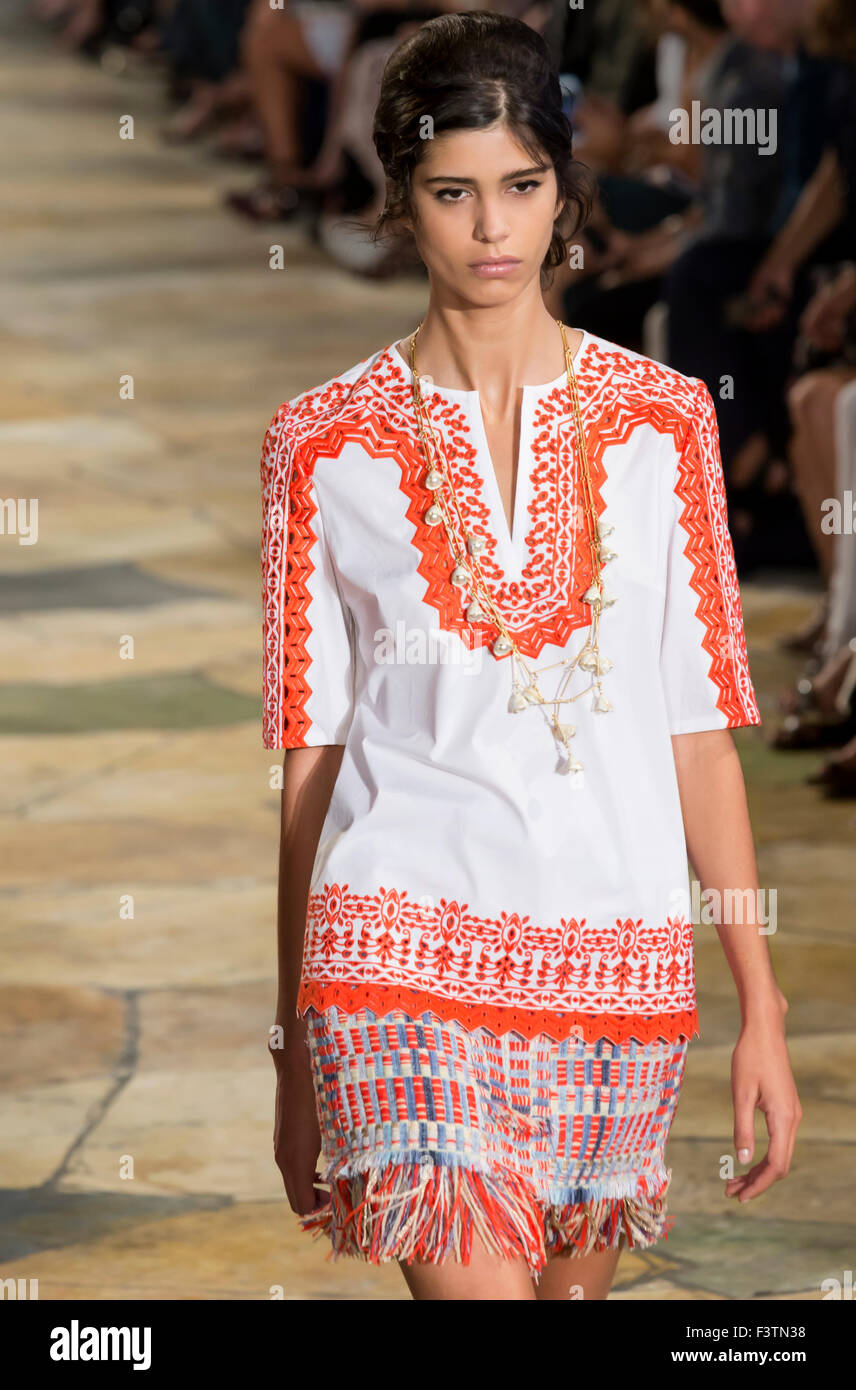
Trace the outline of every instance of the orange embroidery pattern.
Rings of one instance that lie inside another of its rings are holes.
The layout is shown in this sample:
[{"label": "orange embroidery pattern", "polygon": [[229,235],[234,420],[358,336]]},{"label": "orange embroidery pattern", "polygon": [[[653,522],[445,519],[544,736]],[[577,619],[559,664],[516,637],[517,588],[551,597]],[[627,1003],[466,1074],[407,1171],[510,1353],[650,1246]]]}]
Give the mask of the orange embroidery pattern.
[{"label": "orange embroidery pattern", "polygon": [[315,536],[310,523],[316,510],[310,494],[310,478],[292,476],[277,468],[278,453],[287,440],[287,405],[280,406],[276,425],[269,428],[262,453],[262,481],[264,517],[262,548],[263,573],[266,579],[262,592],[264,618],[263,629],[265,678],[264,687],[263,728],[266,746],[301,747],[310,723],[304,707],[311,692],[306,673],[310,664],[305,641],[311,629],[305,612],[309,602],[308,577],[313,567],[311,557]]},{"label": "orange embroidery pattern", "polygon": [[[490,510],[484,499],[484,479],[475,464],[476,450],[469,437],[469,424],[460,406],[430,394],[426,399],[427,410],[438,434],[443,439],[454,486],[469,531],[486,542],[478,560],[496,602],[524,655],[535,658],[547,642],[563,646],[572,630],[590,623],[590,610],[581,597],[593,579],[583,509],[579,502],[578,463],[575,426],[568,386],[554,389],[543,401],[534,420],[538,431],[533,440],[533,498],[528,507],[532,525],[525,539],[529,560],[522,572],[523,582],[508,580],[496,556],[497,543],[489,528]],[[420,453],[414,467],[402,468],[401,487],[410,500],[407,516],[415,528],[414,541],[422,555],[417,571],[427,580],[426,601],[438,611],[444,628],[456,632],[469,649],[493,642],[500,631],[493,622],[471,624],[465,619],[459,594],[449,582],[450,562],[445,529],[428,525],[423,519],[430,497],[424,486],[425,464]],[[409,411],[410,390],[389,349],[387,353],[392,386],[402,411]],[[598,516],[605,510],[600,488],[606,473],[598,457],[591,464],[592,485]],[[461,555],[467,552],[460,518],[453,513],[453,528]]]},{"label": "orange embroidery pattern", "polygon": [[[420,559],[416,569],[426,582],[425,602],[436,610],[443,629],[456,632],[469,649],[491,643],[498,633],[494,623],[469,624],[464,617],[460,591],[449,582],[449,559],[444,529],[425,522],[424,460],[418,447],[410,387],[392,347],[376,355],[352,383],[337,381],[302,395],[294,407],[283,403],[266,435],[262,456],[265,652],[264,722],[272,746],[299,746],[306,726],[308,606],[314,507],[308,495],[315,459],[338,457],[347,441],[358,442],[370,458],[395,458]],[[680,457],[674,489],[685,504],[679,521],[688,534],[686,553],[694,565],[690,583],[700,600],[696,611],[707,631],[702,645],[711,658],[710,676],[719,689],[717,704],[730,721],[760,722],[749,673],[738,584],[730,539],[713,407],[704,385],[652,361],[589,341],[576,366],[596,510],[603,513],[604,451],[646,423],[673,438]],[[521,583],[508,581],[498,561],[468,425],[460,407],[430,393],[426,400],[434,426],[444,439],[456,489],[469,529],[487,541],[479,562],[524,654],[535,659],[547,642],[563,645],[572,630],[588,623],[590,610],[580,599],[591,579],[583,516],[576,497],[576,440],[568,387],[554,388],[541,404],[535,422],[532,523],[526,538],[529,558]],[[287,544],[276,514],[285,517],[293,469],[296,473],[288,516]],[[288,728],[279,727],[284,705]]]},{"label": "orange embroidery pattern", "polygon": [[761,722],[749,671],[740,593],[727,519],[727,507],[718,442],[718,432],[714,405],[704,383],[700,383],[700,408],[689,426],[678,464],[676,492],[685,501],[679,522],[690,536],[684,551],[693,563],[692,588],[700,597],[695,613],[705,623],[706,632],[701,645],[711,658],[710,677],[719,689],[717,705],[731,724]]},{"label": "orange embroidery pattern", "polygon": [[374,894],[353,894],[346,885],[330,884],[309,898],[298,1008],[340,1006],[350,1011],[363,1005],[384,1013],[394,1006],[432,1010],[443,1020],[454,1019],[469,1027],[484,1026],[497,1036],[514,1029],[531,1038],[541,1031],[557,1040],[568,1037],[672,1041],[698,1032],[691,925],[680,914],[657,926],[629,918],[606,927],[588,928],[585,919],[562,919],[556,927],[536,925],[529,916],[504,912],[496,919],[474,916],[465,903],[441,898],[439,906],[426,906],[402,890],[381,888]]}]

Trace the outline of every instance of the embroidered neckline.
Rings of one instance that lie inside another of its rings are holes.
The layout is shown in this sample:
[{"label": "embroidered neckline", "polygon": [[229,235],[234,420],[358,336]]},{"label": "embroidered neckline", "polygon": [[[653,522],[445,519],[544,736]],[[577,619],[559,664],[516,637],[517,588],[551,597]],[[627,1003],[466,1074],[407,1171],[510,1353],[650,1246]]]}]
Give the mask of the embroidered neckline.
[{"label": "embroidered neckline", "polygon": [[[450,392],[456,399],[444,399],[442,387],[428,394],[425,402],[435,428],[443,441],[458,498],[470,531],[486,541],[479,560],[496,602],[525,656],[536,658],[547,642],[563,646],[571,632],[590,623],[590,608],[581,598],[593,579],[583,508],[579,502],[577,432],[570,393],[564,373],[555,384],[523,388],[538,397],[532,420],[534,461],[529,468],[528,528],[524,536],[526,558],[517,577],[506,573],[493,529],[485,477],[479,464],[466,405],[478,392]],[[407,514],[415,529],[413,540],[422,556],[418,569],[428,582],[427,600],[437,609],[445,628],[456,631],[469,648],[493,643],[499,631],[493,622],[472,626],[464,618],[458,591],[449,584],[449,559],[445,538],[423,520],[426,503],[424,459],[416,448],[402,460],[402,488],[410,500]],[[391,397],[416,432],[410,373],[393,345],[380,353],[372,371],[385,397]],[[598,517],[606,507],[600,492],[606,473],[600,460],[589,458]],[[579,348],[574,362],[591,355],[596,345],[589,334]]]}]

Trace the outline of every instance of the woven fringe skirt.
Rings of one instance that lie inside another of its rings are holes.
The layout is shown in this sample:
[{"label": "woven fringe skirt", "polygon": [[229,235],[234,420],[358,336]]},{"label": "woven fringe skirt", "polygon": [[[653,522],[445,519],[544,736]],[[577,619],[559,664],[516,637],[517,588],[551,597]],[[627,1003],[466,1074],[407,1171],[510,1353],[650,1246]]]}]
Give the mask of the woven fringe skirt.
[{"label": "woven fringe skirt", "polygon": [[614,1043],[608,1041],[554,1040],[542,1034],[530,1040],[513,1031],[497,1038],[485,1028],[470,1029],[427,1012],[414,1017],[398,1008],[380,1016],[367,1007],[348,1014],[335,1006],[307,1012],[307,1033],[322,1142],[322,1177],[332,1191],[327,1205],[299,1219],[302,1229],[331,1239],[329,1258],[348,1255],[376,1263],[396,1260],[438,1263],[451,1258],[468,1264],[474,1233],[498,1256],[524,1258],[535,1280],[552,1254],[578,1255],[618,1247],[647,1247],[666,1236],[674,1220],[666,1215],[666,1196],[672,1173],[664,1167],[664,1148],[674,1116],[686,1059],[688,1040]]}]

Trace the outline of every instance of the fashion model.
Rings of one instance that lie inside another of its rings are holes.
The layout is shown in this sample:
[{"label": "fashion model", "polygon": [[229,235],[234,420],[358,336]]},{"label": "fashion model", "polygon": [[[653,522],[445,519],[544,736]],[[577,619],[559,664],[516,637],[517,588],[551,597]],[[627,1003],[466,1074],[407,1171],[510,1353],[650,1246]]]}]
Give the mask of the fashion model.
[{"label": "fashion model", "polygon": [[[478,11],[428,21],[388,59],[373,132],[389,185],[384,221],[412,236],[431,280],[427,312],[412,332],[276,409],[263,446],[264,747],[285,750],[280,853],[276,1159],[302,1229],[330,1238],[330,1255],[397,1262],[414,1299],[606,1299],[622,1248],[648,1247],[668,1233],[666,1148],[690,1040],[698,1031],[688,856],[703,892],[758,889],[742,771],[729,729],[760,722],[748,666],[713,401],[704,383],[551,317],[541,293],[589,203],[545,42],[525,22]],[[733,1052],[734,1143],[741,1165],[752,1159],[754,1107],[763,1109],[771,1137],[767,1154],[725,1185],[725,1196],[751,1199],[788,1171],[800,1110],[785,1041],[785,1001],[751,910],[747,923],[716,926],[736,983],[743,1023]]]}]

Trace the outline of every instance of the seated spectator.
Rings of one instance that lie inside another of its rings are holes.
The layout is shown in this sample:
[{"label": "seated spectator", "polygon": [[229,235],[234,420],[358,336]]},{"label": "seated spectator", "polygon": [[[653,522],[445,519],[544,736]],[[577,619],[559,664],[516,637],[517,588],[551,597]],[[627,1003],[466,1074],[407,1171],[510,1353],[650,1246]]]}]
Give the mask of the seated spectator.
[{"label": "seated spectator", "polygon": [[143,51],[150,51],[156,32],[158,18],[156,0],[74,0],[32,0],[32,10],[35,16],[58,30],[62,44],[90,56],[96,56],[106,43],[126,45],[133,45]]},{"label": "seated spectator", "polygon": [[[725,236],[743,239],[764,231],[778,196],[781,171],[777,152],[760,157],[755,146],[694,144],[692,160],[683,159],[676,166],[683,183],[670,186],[674,202],[657,215],[652,225],[633,216],[629,197],[616,198],[614,176],[600,177],[602,209],[591,224],[591,232],[601,240],[594,266],[597,278],[588,282],[576,271],[568,272],[565,305],[569,321],[638,350],[643,350],[643,322],[649,308],[667,295],[667,274],[671,266],[693,243],[705,237],[707,245]],[[682,0],[661,13],[661,23],[684,41],[688,57],[683,80],[681,110],[690,111],[695,100],[704,108],[722,109],[729,106],[775,108],[783,93],[781,61],[751,48],[728,30],[716,0]],[[669,363],[693,375],[704,375],[681,365],[681,342],[671,341]],[[692,299],[682,306],[697,337],[699,320]],[[652,158],[659,159],[660,145],[654,144]],[[593,264],[586,244],[588,268]],[[695,167],[695,184],[689,178]]]},{"label": "seated spectator", "polygon": [[251,0],[175,0],[172,12],[166,21],[159,48],[169,59],[173,81],[186,89],[186,99],[164,128],[163,136],[170,141],[177,143],[195,139],[211,130],[225,114],[237,109],[246,111],[250,105],[250,89],[247,75],[240,62],[240,38]]},{"label": "seated spectator", "polygon": [[231,192],[226,200],[230,207],[255,221],[280,221],[292,216],[298,207],[298,188],[317,187],[329,177],[328,146],[313,168],[303,166],[299,122],[302,82],[306,79],[331,83],[327,127],[335,121],[340,101],[346,60],[353,48],[361,5],[355,0],[288,0],[286,9],[271,9],[268,0],[252,0],[241,40],[242,57],[249,79],[253,102],[264,133],[266,176],[258,186],[246,192]]},{"label": "seated spectator", "polygon": [[[263,132],[267,174],[255,189],[227,194],[227,205],[255,221],[280,221],[293,217],[300,204],[300,190],[331,191],[345,174],[341,145],[345,103],[349,89],[364,100],[368,90],[360,73],[352,80],[347,69],[359,45],[395,35],[406,23],[419,23],[443,12],[479,7],[453,0],[435,0],[425,7],[396,0],[288,0],[284,10],[271,10],[268,0],[252,0],[242,42],[242,52],[256,110]],[[299,120],[302,89],[307,80],[328,84],[326,123],[321,147],[309,168],[303,165]],[[505,0],[488,8],[516,14],[522,7],[518,0]],[[534,7],[533,15],[543,18],[542,7]]]},{"label": "seated spectator", "polygon": [[[785,60],[786,89],[779,106],[778,136],[782,159],[780,194],[766,225],[751,227],[739,216],[747,207],[740,180],[727,186],[717,235],[696,237],[670,270],[666,285],[669,314],[669,361],[681,370],[702,378],[716,396],[722,379],[733,378],[736,389],[719,410],[720,434],[728,481],[736,550],[743,566],[782,555],[782,513],[772,519],[773,499],[789,481],[787,457],[790,422],[780,405],[793,371],[793,353],[800,313],[812,291],[811,267],[839,260],[847,240],[843,170],[835,145],[839,106],[846,106],[845,92],[854,93],[853,70],[812,41],[816,7],[811,0],[799,0],[781,9],[773,0],[728,0],[731,21],[746,39],[762,41]],[[800,265],[799,280],[790,298],[779,283],[787,257],[795,252]],[[758,533],[761,517],[767,520],[766,533]],[[789,534],[788,548],[800,541]]]},{"label": "seated spectator", "polygon": [[797,488],[827,587],[826,601],[813,627],[808,666],[794,689],[780,699],[786,719],[770,740],[777,749],[799,749],[848,744],[848,755],[833,760],[834,773],[821,772],[809,779],[825,785],[833,780],[839,793],[847,782],[850,795],[856,794],[856,586],[856,548],[844,525],[830,527],[827,502],[834,498],[843,509],[856,494],[856,264],[850,262],[818,288],[801,317],[802,341],[818,360],[789,388],[788,403],[793,426],[791,451]]}]

